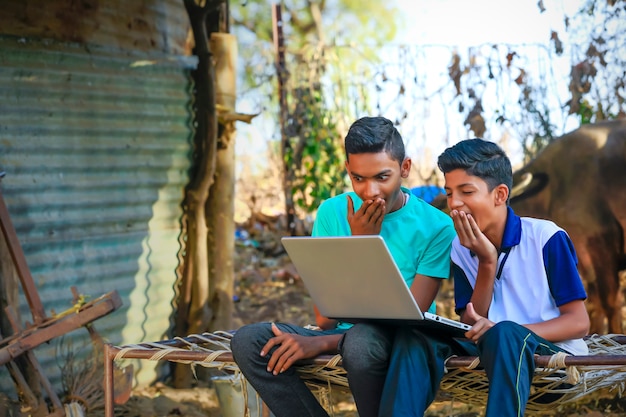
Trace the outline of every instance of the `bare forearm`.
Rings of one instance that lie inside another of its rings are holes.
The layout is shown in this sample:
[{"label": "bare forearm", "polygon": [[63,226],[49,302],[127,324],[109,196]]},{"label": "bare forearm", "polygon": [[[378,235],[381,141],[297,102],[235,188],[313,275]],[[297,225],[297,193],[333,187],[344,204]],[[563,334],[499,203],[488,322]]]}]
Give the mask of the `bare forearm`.
[{"label": "bare forearm", "polygon": [[493,295],[493,289],[495,280],[496,268],[496,264],[481,263],[479,265],[476,284],[470,301],[473,303],[475,311],[481,316],[488,317],[488,313]]},{"label": "bare forearm", "polygon": [[548,321],[532,324],[528,324],[524,326],[546,340],[553,342],[558,342],[571,339],[583,338],[587,333],[587,327],[583,325],[580,325],[580,322],[571,322],[567,320],[563,320],[565,317],[559,317]]},{"label": "bare forearm", "polygon": [[338,353],[338,346],[340,339],[341,341],[342,334],[335,334],[333,335],[315,336],[317,343],[318,341],[319,354],[328,353]]},{"label": "bare forearm", "polygon": [[561,315],[553,319],[538,323],[530,324],[526,324],[525,327],[547,340],[553,342],[557,342],[565,340],[581,338],[588,334],[589,328],[589,318],[582,301],[575,301],[564,307],[561,307]]},{"label": "bare forearm", "polygon": [[416,274],[413,282],[410,288],[410,290],[416,302],[422,311],[428,311],[436,296],[441,285],[442,279],[427,276],[419,274]]}]

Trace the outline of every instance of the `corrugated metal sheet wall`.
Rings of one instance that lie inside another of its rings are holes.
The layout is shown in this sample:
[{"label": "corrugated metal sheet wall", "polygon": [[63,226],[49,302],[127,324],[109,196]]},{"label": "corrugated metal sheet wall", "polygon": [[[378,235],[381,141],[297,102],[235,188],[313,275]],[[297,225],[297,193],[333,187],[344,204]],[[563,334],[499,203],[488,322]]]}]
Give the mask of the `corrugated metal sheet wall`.
[{"label": "corrugated metal sheet wall", "polygon": [[[179,249],[181,203],[190,165],[191,147],[190,81],[189,70],[197,62],[190,58],[166,56],[140,56],[13,38],[0,38],[0,169],[8,173],[0,185],[46,311],[62,311],[70,307],[72,284],[83,293],[96,297],[117,288],[124,303],[123,308],[95,322],[95,327],[101,335],[115,344],[159,340],[169,328]],[[55,356],[58,341],[37,349],[36,354],[53,383],[58,387],[60,374]],[[155,377],[154,364],[143,361],[135,364],[139,383],[149,382]],[[23,319],[32,319],[23,296],[20,311]],[[8,389],[10,378],[0,378],[0,390]],[[88,334],[82,329],[74,333]]]}]

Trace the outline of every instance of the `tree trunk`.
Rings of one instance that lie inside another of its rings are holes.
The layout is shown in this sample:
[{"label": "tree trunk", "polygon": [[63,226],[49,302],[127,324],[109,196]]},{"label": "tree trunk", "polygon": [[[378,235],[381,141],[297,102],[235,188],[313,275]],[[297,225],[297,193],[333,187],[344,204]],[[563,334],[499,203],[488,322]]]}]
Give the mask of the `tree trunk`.
[{"label": "tree trunk", "polygon": [[[207,206],[208,248],[210,263],[209,273],[211,278],[209,289],[209,302],[213,315],[208,330],[231,330],[233,307],[234,259],[234,236],[235,232],[234,213],[235,169],[235,130],[234,121],[219,120],[220,134],[217,153],[215,180],[210,190]],[[234,35],[223,33],[212,33],[210,42],[215,64],[216,90],[216,104],[225,111],[234,112],[236,100],[236,77],[237,43]]]},{"label": "tree trunk", "polygon": [[282,178],[283,194],[285,201],[285,212],[287,223],[287,229],[290,235],[295,235],[295,205],[293,199],[293,189],[294,173],[287,155],[291,150],[291,138],[287,128],[289,113],[286,90],[286,86],[288,75],[285,59],[285,46],[283,32],[282,8],[280,4],[272,4],[273,33],[273,40],[275,52],[275,64],[277,75],[277,91],[279,99],[279,120],[281,136],[281,142],[280,153],[282,161]]},{"label": "tree trunk", "polygon": [[[209,285],[208,234],[205,209],[210,189],[214,181],[217,147],[217,118],[215,104],[215,77],[211,51],[209,47],[206,23],[209,12],[218,13],[222,0],[208,2],[203,6],[198,6],[194,0],[183,0],[189,16],[195,43],[194,53],[198,58],[198,67],[192,74],[195,86],[195,114],[196,128],[194,140],[195,147],[193,169],[190,182],[186,190],[184,204],[184,219],[187,235],[180,290],[177,305],[175,335],[182,336],[206,331],[213,314],[209,305]],[[173,385],[178,388],[189,387],[192,379],[192,374],[188,365],[175,364]]]}]

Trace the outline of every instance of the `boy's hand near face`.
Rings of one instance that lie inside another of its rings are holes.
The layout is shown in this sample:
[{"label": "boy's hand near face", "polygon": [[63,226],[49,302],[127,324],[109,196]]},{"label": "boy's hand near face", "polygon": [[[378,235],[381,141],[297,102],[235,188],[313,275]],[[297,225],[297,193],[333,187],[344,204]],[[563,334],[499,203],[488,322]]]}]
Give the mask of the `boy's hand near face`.
[{"label": "boy's hand near face", "polygon": [[347,196],[348,204],[348,221],[353,236],[354,235],[377,235],[381,233],[382,223],[386,210],[385,200],[379,198],[374,200],[365,200],[359,210],[355,213],[354,208],[354,204],[350,196]]},{"label": "boy's hand near face", "polygon": [[[462,211],[452,210],[451,215],[460,243],[474,253],[477,257],[479,261],[478,270],[475,287],[471,300],[473,304],[471,309],[480,317],[487,317],[492,298],[498,259],[498,253],[495,246],[481,231],[473,216]],[[471,325],[476,318],[467,320],[465,315],[462,320]],[[481,332],[476,338],[480,336],[484,332]]]},{"label": "boy's hand near face", "polygon": [[461,244],[470,250],[478,256],[479,261],[493,262],[497,263],[498,254],[495,247],[482,232],[472,215],[459,210],[452,210],[450,214],[453,220],[455,228]]}]

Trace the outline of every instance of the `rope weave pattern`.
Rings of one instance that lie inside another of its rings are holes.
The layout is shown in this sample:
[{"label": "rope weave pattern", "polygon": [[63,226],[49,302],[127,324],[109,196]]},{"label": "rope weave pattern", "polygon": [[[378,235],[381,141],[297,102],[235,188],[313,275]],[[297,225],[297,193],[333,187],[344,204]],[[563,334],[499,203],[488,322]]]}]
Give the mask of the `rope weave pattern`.
[{"label": "rope weave pattern", "polygon": [[[559,405],[576,401],[594,392],[601,390],[614,391],[621,397],[626,389],[626,361],[619,365],[595,365],[565,366],[565,359],[570,355],[560,352],[551,357],[546,367],[542,368],[536,368],[531,389],[531,393],[526,409],[530,412],[539,412],[553,410]],[[488,389],[488,380],[483,370],[479,366],[478,357],[469,367],[449,369],[442,380],[440,395],[441,399],[452,399],[470,404],[485,405],[487,401]],[[594,335],[586,339],[589,350],[589,355],[626,355],[626,346],[619,343],[614,340],[617,335]]]},{"label": "rope weave pattern", "polygon": [[[615,391],[621,397],[626,389],[626,361],[617,365],[594,365],[566,366],[565,361],[568,355],[561,352],[551,357],[546,367],[536,368],[527,409],[530,413],[552,410],[559,405],[574,401],[599,390]],[[122,360],[129,351],[138,350],[146,350],[155,352],[148,360],[165,360],[189,364],[193,367],[197,365],[239,374],[237,364],[231,359],[226,361],[218,358],[225,353],[230,353],[231,332],[219,332],[196,334],[187,337],[173,339],[180,342],[181,347],[174,347],[156,342],[118,346],[119,351],[113,359],[117,361]],[[453,400],[471,404],[486,405],[488,389],[488,381],[477,357],[469,366],[457,368],[446,367],[446,372],[440,386],[439,400]],[[331,356],[326,363],[304,364],[298,366],[298,371],[311,389],[324,391],[331,388],[335,389],[348,390],[347,373],[340,363],[341,355]],[[626,355],[626,346],[617,342],[615,338],[623,335],[593,335],[586,339],[590,355]],[[174,352],[191,351],[207,353],[202,360],[188,361],[170,357]],[[193,343],[185,339],[194,339]]]}]

